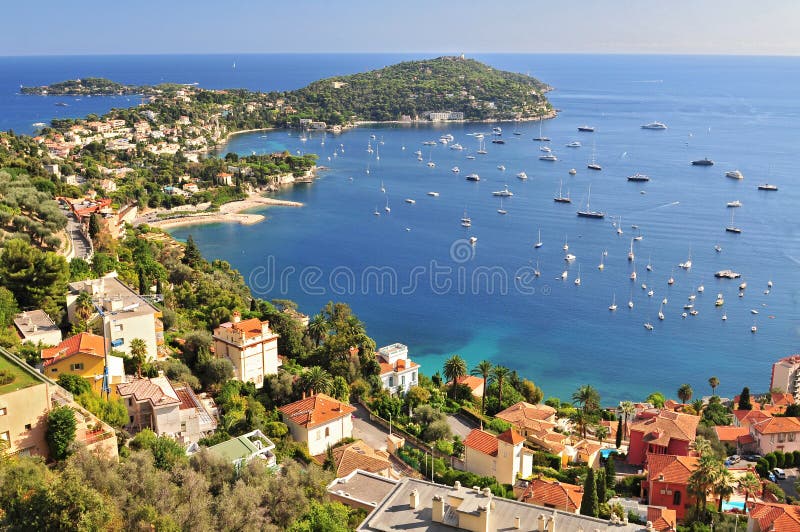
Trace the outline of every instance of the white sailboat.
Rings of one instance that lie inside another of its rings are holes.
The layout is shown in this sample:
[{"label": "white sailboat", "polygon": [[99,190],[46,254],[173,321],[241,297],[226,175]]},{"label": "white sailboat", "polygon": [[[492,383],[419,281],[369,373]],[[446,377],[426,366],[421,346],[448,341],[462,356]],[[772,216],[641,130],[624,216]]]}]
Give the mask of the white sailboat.
[{"label": "white sailboat", "polygon": [[631,293],[629,298],[628,305],[629,309],[633,309],[634,307],[634,303],[632,299],[632,293],[633,291],[631,287]]},{"label": "white sailboat", "polygon": [[541,231],[539,228],[538,233],[538,235],[536,243],[535,242],[534,247],[538,249],[538,248],[542,247],[543,243],[541,240]]},{"label": "white sailboat", "polygon": [[500,208],[496,211],[500,214],[503,215],[507,214],[507,209],[506,211],[503,207],[503,197],[501,197],[500,200]]},{"label": "white sailboat", "polygon": [[486,155],[488,152],[485,148],[485,142],[483,138],[481,138],[479,142],[479,148],[477,151],[478,154]]},{"label": "white sailboat", "polygon": [[464,227],[471,227],[471,218],[467,216],[467,212],[465,207],[463,216],[461,220],[461,225]]},{"label": "white sailboat", "polygon": [[574,283],[576,286],[580,286],[581,285],[580,268],[580,263],[578,266],[578,275],[574,281]]},{"label": "white sailboat", "polygon": [[378,209],[376,205],[374,212],[372,213],[376,216],[380,216],[380,211],[379,213]]},{"label": "white sailboat", "polygon": [[650,255],[648,258],[648,262],[646,268],[647,271],[652,271],[653,268],[651,262]]},{"label": "white sailboat", "polygon": [[631,239],[629,252],[627,256],[628,261],[633,261],[635,257],[633,249],[633,239]]},{"label": "white sailboat", "polygon": [[604,254],[601,253],[601,260],[599,266],[598,264],[598,269],[601,271],[605,270],[604,269]]},{"label": "white sailboat", "polygon": [[617,305],[615,299],[615,293],[614,291],[612,298],[612,304],[607,308],[611,311],[616,311],[617,309]]},{"label": "white sailboat", "polygon": [[631,272],[630,277],[631,281],[635,281],[637,278],[637,273],[635,265],[635,259],[632,263],[633,267],[633,271]]},{"label": "white sailboat", "polygon": [[539,277],[541,274],[539,267],[539,262],[537,259],[536,267],[534,270],[534,275],[535,277]]},{"label": "white sailboat", "polygon": [[381,186],[380,188],[381,192],[385,194],[386,192],[386,190],[384,186],[383,181],[381,181]]},{"label": "white sailboat", "polygon": [[387,213],[391,212],[391,207],[390,209],[388,197],[387,195],[386,199],[386,203],[385,210]]},{"label": "white sailboat", "polygon": [[664,314],[663,313],[663,301],[659,308],[658,317],[658,319],[663,321],[665,318]]},{"label": "white sailboat", "polygon": [[568,251],[569,249],[568,240],[567,242],[567,237],[565,234],[565,242],[562,248],[564,251]]}]

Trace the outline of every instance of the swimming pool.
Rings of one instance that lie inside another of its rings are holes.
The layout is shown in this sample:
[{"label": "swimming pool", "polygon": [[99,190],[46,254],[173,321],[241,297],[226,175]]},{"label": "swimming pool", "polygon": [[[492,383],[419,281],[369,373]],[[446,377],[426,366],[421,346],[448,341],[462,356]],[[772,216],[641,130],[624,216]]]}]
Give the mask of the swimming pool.
[{"label": "swimming pool", "polygon": [[722,511],[728,511],[735,510],[743,512],[745,511],[745,506],[744,501],[724,501],[722,507]]},{"label": "swimming pool", "polygon": [[616,449],[606,448],[600,450],[600,454],[602,459],[608,459],[608,457],[612,454],[616,454],[618,451]]}]

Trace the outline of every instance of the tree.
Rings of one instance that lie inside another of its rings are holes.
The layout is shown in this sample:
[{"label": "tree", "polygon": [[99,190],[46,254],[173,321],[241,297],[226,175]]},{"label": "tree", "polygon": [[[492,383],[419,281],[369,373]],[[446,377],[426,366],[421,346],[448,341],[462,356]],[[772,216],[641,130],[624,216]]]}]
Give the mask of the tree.
[{"label": "tree", "polygon": [[598,517],[599,513],[599,505],[595,475],[594,470],[589,467],[583,488],[583,495],[580,508],[580,514],[593,517]]},{"label": "tree", "polygon": [[86,393],[91,393],[92,389],[88,381],[84,378],[78,375],[69,373],[62,373],[57,380],[57,384],[71,393],[76,396]]},{"label": "tree", "polygon": [[745,475],[739,478],[738,483],[739,490],[745,494],[745,499],[744,504],[746,509],[748,498],[758,496],[761,492],[761,482],[759,478],[751,472],[747,472]]},{"label": "tree", "polygon": [[467,375],[467,366],[465,361],[457,353],[446,360],[443,366],[443,371],[445,378],[448,382],[452,383],[451,388],[454,398],[457,387],[458,380]]},{"label": "tree", "polygon": [[622,420],[621,417],[618,421],[616,434],[615,441],[615,445],[618,450],[621,447],[622,439],[623,428],[622,424]]},{"label": "tree", "polygon": [[89,219],[89,225],[88,229],[90,238],[93,242],[97,242],[97,238],[101,231],[101,227],[99,221],[99,217],[97,213],[92,213]]},{"label": "tree", "polygon": [[488,380],[492,372],[493,366],[491,362],[487,360],[482,360],[471,372],[472,375],[482,377],[483,381],[483,388],[484,392],[481,397],[481,414],[485,414],[485,403],[486,393],[488,389]]},{"label": "tree", "polygon": [[708,379],[709,384],[712,389],[712,395],[715,395],[715,391],[716,389],[719,385],[719,379],[715,376],[713,376]]},{"label": "tree", "polygon": [[693,393],[692,387],[688,384],[682,384],[677,391],[677,395],[683,404],[687,404],[691,400]]},{"label": "tree", "polygon": [[12,324],[14,316],[19,312],[18,306],[13,294],[11,291],[4,287],[0,286],[0,327],[7,327]]},{"label": "tree", "polygon": [[607,499],[607,486],[605,478],[605,471],[601,469],[597,471],[596,476],[596,483],[597,497],[599,504],[605,503]]},{"label": "tree", "polygon": [[94,312],[95,309],[91,294],[88,292],[81,292],[78,296],[75,303],[75,316],[78,318],[79,322],[77,329],[84,331],[88,330],[88,321]]},{"label": "tree", "polygon": [[330,374],[325,370],[318,366],[313,366],[304,372],[301,377],[301,385],[303,390],[312,394],[320,393],[329,394],[333,385],[333,380]]},{"label": "tree", "polygon": [[526,402],[533,404],[539,404],[543,398],[543,392],[541,388],[537,386],[534,382],[527,379],[523,379],[516,388],[524,397]]},{"label": "tree", "polygon": [[506,367],[498,365],[492,368],[491,375],[492,380],[494,380],[497,386],[498,390],[498,411],[504,410],[503,403],[503,391],[504,383],[506,379],[510,374],[510,370]]},{"label": "tree", "polygon": [[184,250],[184,254],[181,260],[182,263],[194,268],[203,261],[202,256],[191,234],[187,238],[186,244]]},{"label": "tree", "polygon": [[600,442],[603,443],[608,435],[610,431],[609,427],[601,424],[594,425],[594,431],[595,435]]},{"label": "tree", "polygon": [[720,462],[714,472],[714,481],[712,489],[713,493],[718,497],[718,512],[721,513],[724,501],[728,500],[733,493],[737,483],[736,479],[728,468],[726,467]]},{"label": "tree", "polygon": [[606,461],[605,466],[605,479],[607,491],[611,491],[615,489],[616,485],[616,479],[615,464],[613,455],[609,455]]},{"label": "tree", "polygon": [[721,402],[719,396],[712,396],[706,406],[703,410],[701,419],[701,423],[708,426],[723,425],[729,425],[731,421],[731,415],[727,408]]},{"label": "tree", "polygon": [[623,401],[620,405],[620,409],[622,412],[624,421],[623,425],[624,427],[623,433],[623,437],[628,437],[628,422],[629,418],[633,416],[635,412],[635,405],[630,401]]},{"label": "tree", "polygon": [[738,408],[740,410],[752,410],[753,406],[750,400],[750,392],[748,387],[744,387],[742,391],[739,399]]},{"label": "tree", "polygon": [[137,375],[140,379],[142,375],[141,369],[143,365],[147,360],[147,346],[144,340],[139,338],[133,338],[130,343],[130,353],[137,369]]},{"label": "tree", "polygon": [[317,313],[310,321],[307,330],[309,337],[317,347],[326,340],[329,332],[328,323],[325,318],[321,313]]},{"label": "tree", "polygon": [[217,389],[226,382],[234,377],[234,370],[233,365],[229,359],[225,358],[211,358],[205,361],[200,369],[201,373],[201,379],[205,387]]},{"label": "tree", "polygon": [[658,392],[653,392],[646,398],[645,402],[652,404],[655,408],[663,408],[665,403],[666,399],[662,393]]},{"label": "tree", "polygon": [[75,439],[77,422],[73,410],[67,406],[57,406],[50,411],[47,419],[48,425],[46,431],[46,438],[50,451],[51,456],[57,460],[64,460],[70,453],[70,448]]},{"label": "tree", "polygon": [[590,385],[587,384],[580,387],[572,394],[573,404],[578,404],[586,414],[598,409],[600,405],[600,396],[598,391]]}]

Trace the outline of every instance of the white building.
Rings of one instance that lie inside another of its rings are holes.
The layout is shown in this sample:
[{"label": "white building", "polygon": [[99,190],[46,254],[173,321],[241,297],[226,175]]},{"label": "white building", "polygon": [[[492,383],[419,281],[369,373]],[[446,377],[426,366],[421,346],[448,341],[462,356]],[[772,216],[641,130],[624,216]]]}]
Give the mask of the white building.
[{"label": "white building", "polygon": [[294,441],[307,442],[309,453],[314,456],[324,454],[329,447],[333,447],[342,439],[352,437],[352,414],[355,408],[324,394],[317,394],[279,408],[284,422],[288,426]]},{"label": "white building", "polygon": [[277,335],[270,330],[268,321],[264,321],[254,318],[242,321],[240,312],[236,311],[233,315],[233,321],[224,323],[215,329],[213,335],[216,356],[228,358],[233,363],[235,378],[244,382],[253,382],[258,389],[262,388],[266,376],[277,374],[280,363],[278,356]]},{"label": "white building", "polygon": [[22,342],[30,342],[37,346],[40,341],[43,345],[50,346],[54,346],[59,344],[62,340],[62,334],[60,329],[53,321],[45,311],[37,309],[32,311],[23,312],[15,316],[14,323]]},{"label": "white building", "polygon": [[781,391],[793,394],[796,398],[800,396],[800,353],[782,358],[773,364],[770,389],[780,389]]},{"label": "white building", "polygon": [[405,344],[396,343],[383,347],[378,350],[377,356],[380,367],[380,376],[384,388],[388,390],[390,394],[401,393],[406,393],[413,386],[418,384],[418,377],[419,365],[408,358],[408,348]]}]

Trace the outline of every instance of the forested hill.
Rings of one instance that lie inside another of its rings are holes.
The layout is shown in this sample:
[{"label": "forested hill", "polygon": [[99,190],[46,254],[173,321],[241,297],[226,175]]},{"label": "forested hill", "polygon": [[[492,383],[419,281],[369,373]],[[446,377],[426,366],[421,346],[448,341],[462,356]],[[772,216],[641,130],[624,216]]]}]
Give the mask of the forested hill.
[{"label": "forested hill", "polygon": [[323,110],[331,114],[340,114],[347,120],[354,116],[359,120],[389,121],[398,119],[403,115],[423,118],[425,112],[463,112],[466,120],[529,118],[544,115],[552,110],[543,94],[551,87],[530,76],[495,69],[477,61],[460,57],[441,57],[435,59],[410,61],[363,73],[329,78],[312,83],[304,88],[286,94],[287,100],[302,113]]}]

